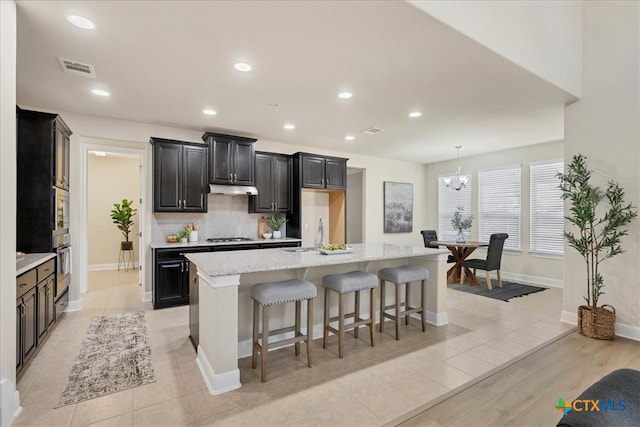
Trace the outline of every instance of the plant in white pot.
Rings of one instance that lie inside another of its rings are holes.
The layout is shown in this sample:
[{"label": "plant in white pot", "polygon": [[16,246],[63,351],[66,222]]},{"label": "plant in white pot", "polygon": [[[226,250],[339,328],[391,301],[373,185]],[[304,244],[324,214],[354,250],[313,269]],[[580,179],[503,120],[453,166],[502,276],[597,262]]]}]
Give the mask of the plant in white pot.
[{"label": "plant in white pot", "polygon": [[135,216],[137,209],[132,208],[133,201],[131,200],[123,199],[121,203],[113,203],[114,209],[111,210],[111,217],[113,222],[122,233],[125,238],[125,241],[121,242],[121,250],[132,250],[133,246],[133,242],[129,241],[129,234],[134,223],[132,219]]},{"label": "plant in white pot", "polygon": [[[606,304],[598,307],[599,296],[603,295],[604,280],[598,266],[605,260],[623,252],[621,245],[621,238],[629,233],[626,227],[638,214],[637,209],[624,201],[624,191],[617,182],[609,181],[605,191],[589,182],[593,172],[586,166],[586,157],[581,154],[575,154],[565,173],[558,173],[562,198],[570,202],[569,214],[564,217],[567,221],[578,229],[577,233],[565,230],[564,235],[569,245],[578,251],[586,262],[586,288],[587,294],[584,298],[587,304],[578,307],[578,324],[579,332],[588,337],[603,339],[612,339],[615,334],[615,308]],[[608,208],[601,206],[602,201],[608,202]]]},{"label": "plant in white pot", "polygon": [[273,233],[273,238],[281,238],[281,233],[280,229],[287,221],[286,217],[282,216],[271,215],[266,218],[266,222],[268,226],[272,229]]}]

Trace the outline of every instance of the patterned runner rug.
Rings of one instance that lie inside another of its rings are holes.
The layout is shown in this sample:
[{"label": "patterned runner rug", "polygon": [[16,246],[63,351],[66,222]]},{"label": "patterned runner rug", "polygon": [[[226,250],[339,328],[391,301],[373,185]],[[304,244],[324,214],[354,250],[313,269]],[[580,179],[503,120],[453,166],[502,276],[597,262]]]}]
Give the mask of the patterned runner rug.
[{"label": "patterned runner rug", "polygon": [[497,280],[492,279],[492,290],[488,290],[485,279],[481,278],[478,278],[481,286],[466,284],[455,284],[447,286],[452,289],[465,292],[500,300],[507,302],[511,299],[546,290],[547,288],[528,285],[512,282],[502,281],[503,288],[499,288],[497,285]]},{"label": "patterned runner rug", "polygon": [[144,311],[139,311],[111,316],[101,316],[93,317],[86,336],[83,341],[79,354],[71,370],[66,386],[59,399],[56,408],[92,399],[150,383],[155,381],[154,372],[146,328]]}]

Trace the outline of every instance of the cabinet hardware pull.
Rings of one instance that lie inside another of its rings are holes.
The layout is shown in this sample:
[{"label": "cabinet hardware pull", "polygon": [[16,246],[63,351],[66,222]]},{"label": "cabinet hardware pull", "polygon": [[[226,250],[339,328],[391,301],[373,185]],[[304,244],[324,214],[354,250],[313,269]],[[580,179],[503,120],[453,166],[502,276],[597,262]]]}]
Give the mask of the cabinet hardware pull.
[{"label": "cabinet hardware pull", "polygon": [[28,285],[25,283],[21,283],[23,284],[19,284],[19,287],[24,287]]},{"label": "cabinet hardware pull", "polygon": [[182,206],[183,204],[183,209],[186,209],[186,198],[185,200],[184,198],[183,202]]},{"label": "cabinet hardware pull", "polygon": [[324,186],[324,179],[321,179],[321,186]]},{"label": "cabinet hardware pull", "polygon": [[275,205],[275,210],[279,209],[278,208],[277,202],[273,205]]},{"label": "cabinet hardware pull", "polygon": [[186,272],[189,272],[189,263],[190,262],[186,261],[185,260]]},{"label": "cabinet hardware pull", "polygon": [[185,261],[181,262],[181,272],[184,272],[184,262]]}]

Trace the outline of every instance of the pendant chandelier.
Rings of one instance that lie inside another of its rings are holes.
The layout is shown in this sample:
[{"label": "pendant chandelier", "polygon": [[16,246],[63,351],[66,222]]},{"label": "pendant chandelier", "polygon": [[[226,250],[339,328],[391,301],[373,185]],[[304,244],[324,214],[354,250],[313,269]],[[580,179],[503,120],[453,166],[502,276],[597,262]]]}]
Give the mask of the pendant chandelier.
[{"label": "pendant chandelier", "polygon": [[[459,165],[457,168],[456,175],[444,179],[445,185],[449,188],[451,188],[457,191],[461,190],[461,189],[466,187],[468,180],[467,176],[461,176],[461,168]],[[463,147],[459,145],[454,147],[457,149],[457,160],[459,160],[459,150]]]}]

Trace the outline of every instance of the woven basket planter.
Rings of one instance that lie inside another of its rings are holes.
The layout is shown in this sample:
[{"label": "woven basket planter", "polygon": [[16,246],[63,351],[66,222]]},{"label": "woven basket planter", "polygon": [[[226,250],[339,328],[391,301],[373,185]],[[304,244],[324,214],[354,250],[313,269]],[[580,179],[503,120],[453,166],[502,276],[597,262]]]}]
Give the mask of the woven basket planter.
[{"label": "woven basket planter", "polygon": [[578,326],[580,334],[590,338],[603,339],[613,339],[615,335],[615,308],[609,305],[594,308],[583,305],[579,306],[578,315]]}]

